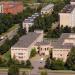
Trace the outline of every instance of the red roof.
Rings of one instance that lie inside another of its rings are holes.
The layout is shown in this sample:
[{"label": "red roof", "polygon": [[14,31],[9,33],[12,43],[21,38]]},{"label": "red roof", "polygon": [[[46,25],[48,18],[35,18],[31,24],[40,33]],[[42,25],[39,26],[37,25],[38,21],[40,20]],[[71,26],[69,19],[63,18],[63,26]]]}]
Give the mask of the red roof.
[{"label": "red roof", "polygon": [[0,2],[0,4],[3,4],[3,13],[7,13],[16,14],[20,12],[22,12],[24,7],[23,8],[23,3],[21,2],[7,1],[4,1]]}]

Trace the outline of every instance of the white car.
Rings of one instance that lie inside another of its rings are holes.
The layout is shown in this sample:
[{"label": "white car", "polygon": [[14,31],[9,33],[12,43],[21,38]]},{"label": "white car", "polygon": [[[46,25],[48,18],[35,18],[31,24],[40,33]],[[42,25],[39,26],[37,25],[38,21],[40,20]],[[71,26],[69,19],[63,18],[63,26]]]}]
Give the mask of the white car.
[{"label": "white car", "polygon": [[40,61],[41,59],[40,63],[43,63],[41,62],[45,59],[41,58]]},{"label": "white car", "polygon": [[42,61],[43,61],[43,58],[39,59]]}]

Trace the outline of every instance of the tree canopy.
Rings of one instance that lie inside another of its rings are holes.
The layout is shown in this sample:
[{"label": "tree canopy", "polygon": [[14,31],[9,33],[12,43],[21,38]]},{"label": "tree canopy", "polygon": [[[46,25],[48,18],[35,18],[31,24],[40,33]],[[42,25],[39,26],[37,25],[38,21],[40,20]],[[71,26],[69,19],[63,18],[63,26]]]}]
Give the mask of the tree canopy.
[{"label": "tree canopy", "polygon": [[66,64],[67,68],[71,70],[75,70],[75,48],[73,47],[70,52],[67,59]]}]

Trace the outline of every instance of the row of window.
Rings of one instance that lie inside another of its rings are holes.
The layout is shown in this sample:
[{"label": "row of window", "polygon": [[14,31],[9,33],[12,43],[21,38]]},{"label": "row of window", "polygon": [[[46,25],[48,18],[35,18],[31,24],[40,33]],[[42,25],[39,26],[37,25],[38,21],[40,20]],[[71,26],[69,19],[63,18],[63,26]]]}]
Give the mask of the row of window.
[{"label": "row of window", "polygon": [[18,58],[23,59],[23,56],[18,56]]},{"label": "row of window", "polygon": [[18,55],[23,55],[23,53],[18,53]]},{"label": "row of window", "polygon": [[[54,55],[61,56],[65,56],[62,54],[56,54]],[[67,54],[67,56],[68,56],[68,55]]]},{"label": "row of window", "polygon": [[14,50],[26,50],[24,49],[11,49]]},{"label": "row of window", "polygon": [[[45,51],[50,49],[48,48],[39,48],[39,50],[45,50]],[[38,49],[38,48],[37,47],[37,49]]]},{"label": "row of window", "polygon": [[68,50],[52,50],[55,51],[70,51]]}]

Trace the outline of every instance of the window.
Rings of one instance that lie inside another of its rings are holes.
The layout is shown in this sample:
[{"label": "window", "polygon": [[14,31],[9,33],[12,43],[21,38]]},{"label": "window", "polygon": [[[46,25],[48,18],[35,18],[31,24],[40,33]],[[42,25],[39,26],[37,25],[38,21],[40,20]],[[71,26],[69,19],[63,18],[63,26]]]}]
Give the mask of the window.
[{"label": "window", "polygon": [[42,51],[42,48],[41,49]]},{"label": "window", "polygon": [[37,49],[40,49],[40,47],[37,47]]},{"label": "window", "polygon": [[49,50],[49,48],[46,49]]},{"label": "window", "polygon": [[68,54],[67,57],[69,56]]},{"label": "window", "polygon": [[62,54],[59,55],[62,56]]},{"label": "window", "polygon": [[46,47],[45,50],[46,52]]},{"label": "window", "polygon": [[24,56],[19,56],[18,58],[22,59],[23,57]]},{"label": "window", "polygon": [[23,55],[23,53],[18,53],[18,55]]}]

